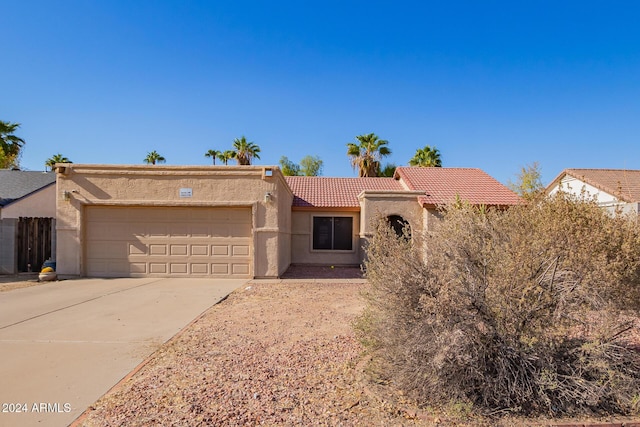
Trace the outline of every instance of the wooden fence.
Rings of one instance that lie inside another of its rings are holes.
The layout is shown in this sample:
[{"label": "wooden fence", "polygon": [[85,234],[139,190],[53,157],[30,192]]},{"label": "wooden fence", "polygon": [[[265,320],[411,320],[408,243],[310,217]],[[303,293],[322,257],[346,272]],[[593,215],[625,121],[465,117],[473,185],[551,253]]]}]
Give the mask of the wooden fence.
[{"label": "wooden fence", "polygon": [[17,250],[18,272],[39,272],[44,262],[51,257],[52,249],[52,218],[24,218],[20,217],[18,222],[17,245]]}]

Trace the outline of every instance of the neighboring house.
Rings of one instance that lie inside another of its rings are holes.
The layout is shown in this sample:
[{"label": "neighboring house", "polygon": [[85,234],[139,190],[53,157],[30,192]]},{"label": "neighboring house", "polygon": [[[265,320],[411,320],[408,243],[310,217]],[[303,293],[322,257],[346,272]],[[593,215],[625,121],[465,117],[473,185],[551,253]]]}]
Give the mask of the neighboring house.
[{"label": "neighboring house", "polygon": [[546,188],[547,194],[553,194],[561,190],[578,196],[582,194],[595,198],[598,204],[612,213],[618,210],[624,213],[640,213],[640,170],[610,169],[565,169]]},{"label": "neighboring house", "polygon": [[0,274],[14,274],[18,272],[38,271],[44,261],[53,255],[55,250],[55,232],[54,220],[56,213],[56,173],[13,170],[0,170]]},{"label": "neighboring house", "polygon": [[503,207],[520,203],[519,197],[480,169],[399,167],[393,178],[284,177],[277,166],[119,166],[67,164],[57,168],[58,232],[57,266],[59,275],[108,277],[127,276],[199,276],[247,278],[278,277],[292,264],[358,265],[364,257],[362,245],[372,235],[373,219],[383,215],[394,225],[408,224],[412,232],[429,228],[437,217],[437,206],[455,201],[457,197],[472,203]]}]

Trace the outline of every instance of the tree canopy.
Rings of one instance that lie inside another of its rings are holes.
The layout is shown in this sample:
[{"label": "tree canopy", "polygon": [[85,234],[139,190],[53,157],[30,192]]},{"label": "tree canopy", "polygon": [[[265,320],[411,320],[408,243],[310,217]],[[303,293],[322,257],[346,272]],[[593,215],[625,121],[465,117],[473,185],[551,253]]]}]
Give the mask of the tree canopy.
[{"label": "tree canopy", "polygon": [[166,159],[156,151],[155,150],[153,151],[148,153],[144,161],[147,165],[148,164],[156,165],[156,163],[165,163]]},{"label": "tree canopy", "polygon": [[426,167],[442,167],[441,156],[439,150],[435,146],[433,147],[427,145],[421,149],[417,149],[415,155],[409,161],[409,165],[413,166]]},{"label": "tree canopy", "polygon": [[381,171],[380,176],[385,177],[393,177],[397,168],[396,164],[388,163],[383,167]]},{"label": "tree canopy", "polygon": [[300,164],[298,164],[290,160],[285,156],[280,157],[279,163],[284,176],[318,176],[322,174],[323,162],[318,156],[307,155],[301,159]]},{"label": "tree canopy", "polygon": [[307,155],[301,159],[300,164],[301,174],[305,176],[318,176],[322,174],[323,166],[324,164],[320,157],[316,156]]},{"label": "tree canopy", "polygon": [[217,159],[221,152],[221,151],[210,149],[204,155],[204,156],[212,159],[213,165],[215,165],[216,157]]},{"label": "tree canopy", "polygon": [[232,150],[227,150],[220,152],[217,156],[218,159],[223,162],[224,165],[228,165],[228,161],[236,157],[236,152]]},{"label": "tree canopy", "polygon": [[17,167],[19,164],[19,157],[22,149],[25,143],[23,139],[14,134],[16,130],[20,127],[20,123],[13,123],[6,121],[0,121],[0,168],[6,168]]},{"label": "tree canopy", "polygon": [[47,159],[45,163],[45,167],[50,169],[51,170],[52,170],[56,163],[72,163],[72,161],[67,158],[68,157],[61,155],[63,154],[58,153]]},{"label": "tree canopy", "polygon": [[285,156],[281,156],[279,162],[282,173],[286,176],[297,176],[301,175],[300,169],[300,165],[297,164],[288,159],[289,158]]},{"label": "tree canopy", "polygon": [[380,162],[381,158],[391,154],[391,150],[387,147],[388,141],[380,139],[374,132],[367,134],[356,136],[357,143],[351,142],[347,144],[347,154],[350,159],[352,167],[355,169],[357,168],[359,177],[375,177],[380,176],[381,172]]},{"label": "tree canopy", "polygon": [[541,172],[539,162],[534,162],[521,168],[520,172],[516,177],[516,181],[514,182],[509,181],[507,185],[510,189],[522,197],[526,200],[532,200],[542,193],[544,189],[541,179]]},{"label": "tree canopy", "polygon": [[239,165],[251,165],[252,160],[253,158],[260,159],[259,152],[260,154],[260,147],[253,142],[250,142],[246,140],[245,136],[241,136],[243,137],[234,139],[233,145],[235,149],[235,157]]}]

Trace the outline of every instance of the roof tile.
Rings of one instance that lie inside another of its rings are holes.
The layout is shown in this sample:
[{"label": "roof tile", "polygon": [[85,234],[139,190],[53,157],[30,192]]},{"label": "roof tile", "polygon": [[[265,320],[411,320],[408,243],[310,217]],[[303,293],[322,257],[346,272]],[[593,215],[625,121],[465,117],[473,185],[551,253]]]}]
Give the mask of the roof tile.
[{"label": "roof tile", "polygon": [[392,178],[341,178],[319,177],[293,176],[287,176],[285,178],[294,195],[293,207],[350,207],[359,207],[358,195],[364,190],[402,190],[404,189],[400,183]]},{"label": "roof tile", "polygon": [[422,204],[437,206],[453,202],[458,197],[473,204],[496,205],[503,206],[519,204],[522,200],[512,191],[482,170],[475,168],[451,168],[429,167],[399,167],[396,171],[396,177],[403,180],[410,190],[424,191],[426,196],[419,198]]}]

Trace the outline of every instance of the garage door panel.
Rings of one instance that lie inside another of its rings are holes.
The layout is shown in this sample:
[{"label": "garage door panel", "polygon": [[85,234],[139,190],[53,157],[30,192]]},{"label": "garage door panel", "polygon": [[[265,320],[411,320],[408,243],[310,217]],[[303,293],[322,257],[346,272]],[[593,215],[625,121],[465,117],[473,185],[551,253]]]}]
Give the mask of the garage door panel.
[{"label": "garage door panel", "polygon": [[87,262],[87,270],[93,272],[96,276],[104,277],[108,272],[107,260],[89,259]]},{"label": "garage door panel", "polygon": [[247,224],[232,224],[229,228],[228,233],[229,231],[229,237],[249,237],[251,234],[251,225]]},{"label": "garage door panel", "polygon": [[128,275],[130,272],[130,263],[125,260],[110,260],[107,264],[108,272],[112,272],[116,275]]},{"label": "garage door panel", "polygon": [[165,244],[149,244],[149,251],[150,255],[154,255],[163,256],[167,255],[167,245]]},{"label": "garage door panel", "polygon": [[169,229],[169,233],[171,237],[185,237],[189,236],[189,229],[188,225],[184,224],[172,224]]},{"label": "garage door panel", "polygon": [[168,225],[166,224],[150,224],[147,229],[147,236],[151,238],[164,238],[168,237]]},{"label": "garage door panel", "polygon": [[248,256],[249,254],[249,246],[247,245],[232,245],[232,254],[234,257],[241,256]]},{"label": "garage door panel", "polygon": [[242,275],[249,274],[249,265],[247,264],[232,264],[232,274],[237,275]]},{"label": "garage door panel", "polygon": [[166,274],[167,272],[167,264],[165,263],[155,263],[151,262],[150,264],[149,262],[150,272],[152,274]]},{"label": "garage door panel", "polygon": [[173,274],[186,274],[188,271],[188,264],[186,263],[171,263],[170,266],[170,272]]},{"label": "garage door panel", "polygon": [[132,262],[130,265],[130,273],[137,274],[147,274],[147,263],[145,262]]},{"label": "garage door panel", "polygon": [[193,244],[189,247],[191,247],[191,255],[194,256],[207,256],[209,255],[208,250],[209,249],[208,245],[205,245]]},{"label": "garage door panel", "polygon": [[116,223],[102,222],[96,222],[93,228],[87,231],[87,238],[97,240],[117,240],[126,239],[131,236],[131,232],[128,227],[124,227]]},{"label": "garage door panel", "polygon": [[212,270],[212,274],[217,275],[228,275],[229,273],[229,264],[225,263],[213,263],[211,264]]},{"label": "garage door panel", "polygon": [[204,262],[206,263],[192,263],[191,266],[191,274],[207,275],[209,273],[208,268],[208,263]]},{"label": "garage door panel", "polygon": [[134,242],[128,244],[128,254],[131,255],[145,255],[148,253],[148,249],[147,245],[141,242]]},{"label": "garage door panel", "polygon": [[212,255],[215,256],[228,256],[229,254],[229,246],[227,245],[213,245],[211,246],[212,250]]},{"label": "garage door panel", "polygon": [[94,247],[94,253],[96,258],[106,259],[119,258],[126,258],[128,254],[127,253],[128,250],[126,242],[108,241],[96,240]]},{"label": "garage door panel", "polygon": [[212,228],[211,236],[214,237],[225,238],[229,236],[230,234],[229,226],[227,225],[214,225]]},{"label": "garage door panel", "polygon": [[115,207],[100,207],[92,206],[85,209],[85,269],[87,275],[100,277],[196,275],[203,276],[250,277],[252,261],[251,209],[220,208],[175,208],[155,207],[151,208]]},{"label": "garage door panel", "polygon": [[191,225],[189,234],[193,238],[207,238],[211,237],[211,233],[210,228],[208,225]]},{"label": "garage door panel", "polygon": [[170,255],[186,256],[188,253],[188,245],[184,244],[172,244],[170,247]]}]

